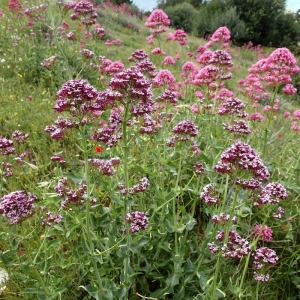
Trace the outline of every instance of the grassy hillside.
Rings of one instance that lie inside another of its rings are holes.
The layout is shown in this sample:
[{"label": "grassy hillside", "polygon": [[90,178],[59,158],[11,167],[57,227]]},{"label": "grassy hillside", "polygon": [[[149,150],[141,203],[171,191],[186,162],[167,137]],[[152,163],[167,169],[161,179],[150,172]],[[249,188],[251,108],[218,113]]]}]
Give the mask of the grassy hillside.
[{"label": "grassy hillside", "polygon": [[43,2],[33,0],[26,2],[2,0],[0,6],[0,214],[1,237],[0,244],[0,298],[7,299],[217,299],[299,299],[299,204],[300,180],[299,135],[300,130],[299,61],[287,48],[267,49],[248,44],[238,48],[231,44],[226,29],[222,28],[209,40],[198,39],[167,26],[167,18],[161,10],[149,18],[124,6],[115,6],[109,3],[99,6],[84,1],[60,3],[55,1]]}]

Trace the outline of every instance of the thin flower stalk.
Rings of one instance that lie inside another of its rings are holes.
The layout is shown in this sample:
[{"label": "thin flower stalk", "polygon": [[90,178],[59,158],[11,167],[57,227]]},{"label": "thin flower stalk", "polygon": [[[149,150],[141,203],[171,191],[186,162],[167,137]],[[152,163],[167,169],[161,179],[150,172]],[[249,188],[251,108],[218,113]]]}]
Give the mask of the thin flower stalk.
[{"label": "thin flower stalk", "polygon": [[86,196],[87,194],[86,203],[86,233],[88,245],[87,245],[90,253],[92,257],[92,261],[95,273],[99,287],[100,291],[104,291],[103,290],[102,280],[99,273],[96,259],[94,256],[94,243],[91,236],[91,225],[90,227],[91,217],[90,211],[91,205],[91,200],[90,196],[91,192],[90,175],[88,156],[87,141],[86,142],[85,131],[85,127],[84,125],[81,129],[82,147],[84,158],[84,178],[86,185]]}]

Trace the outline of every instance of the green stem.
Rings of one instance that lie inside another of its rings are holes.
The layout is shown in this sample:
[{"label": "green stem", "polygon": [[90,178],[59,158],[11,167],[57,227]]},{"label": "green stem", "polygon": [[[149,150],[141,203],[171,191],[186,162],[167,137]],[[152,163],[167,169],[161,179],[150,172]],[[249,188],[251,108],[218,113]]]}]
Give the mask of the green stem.
[{"label": "green stem", "polygon": [[[230,212],[230,216],[227,224],[226,233],[225,231],[224,245],[226,245],[228,244],[229,234],[232,223],[233,213],[234,215],[237,200],[239,191],[240,190],[236,188],[232,205]],[[219,253],[216,266],[214,273],[213,282],[209,291],[209,295],[213,297],[214,298],[216,297],[215,294],[218,278],[220,266],[221,258],[222,258],[221,253]],[[228,175],[226,179],[226,183],[228,186]]]},{"label": "green stem", "polygon": [[241,294],[243,283],[245,278],[246,272],[248,268],[249,261],[251,254],[252,253],[249,253],[246,258],[245,266],[244,267],[241,281],[239,287],[239,292],[240,290],[238,298],[240,299],[242,295]]},{"label": "green stem", "polygon": [[[82,146],[84,158],[84,180],[86,184],[86,196],[87,194],[86,201],[86,232],[85,232],[88,243],[87,247],[88,245],[89,252],[91,256],[95,274],[96,276],[100,291],[104,291],[103,290],[102,280],[98,271],[97,262],[94,256],[94,244],[92,240],[91,233],[91,229],[90,222],[91,218],[90,211],[91,206],[90,197],[91,190],[90,181],[89,171],[88,152],[86,139],[85,134],[85,127],[82,127],[81,133],[82,141]],[[84,229],[83,232],[84,234]]]},{"label": "green stem", "polygon": [[44,280],[40,274],[35,266],[35,262],[32,260],[31,253],[29,250],[26,239],[26,236],[23,230],[23,226],[22,229],[22,234],[23,238],[22,239],[22,243],[24,246],[25,252],[28,259],[32,267],[32,270],[36,276],[36,277],[46,296],[48,297],[50,293],[44,281]]},{"label": "green stem", "polygon": [[[176,203],[177,197],[174,197],[172,202],[173,210],[173,218],[175,237],[175,243],[174,262],[174,270],[176,274],[180,266],[179,267],[178,262],[176,262],[178,255],[178,241],[177,222],[177,218]],[[176,182],[175,187],[175,192],[176,192],[179,186],[180,177],[181,173],[182,157],[184,156],[180,155],[178,170]]]},{"label": "green stem", "polygon": [[[128,162],[128,147],[127,126],[127,121],[129,110],[129,106],[125,104],[124,113],[124,118],[122,123],[123,143],[123,170],[125,183],[125,187],[128,191],[129,185]],[[129,227],[127,223],[126,234],[127,234],[126,241],[127,246],[126,249],[126,256],[124,260],[124,281],[126,288],[126,294],[124,299],[128,299],[128,295],[129,277],[128,277],[130,262],[129,247],[130,249],[130,240],[128,235],[129,229]],[[127,214],[130,210],[130,208],[127,202],[127,196],[125,196],[123,210],[124,217],[123,215],[124,221]]]},{"label": "green stem", "polygon": [[257,282],[256,289],[256,296],[255,300],[261,299],[259,297],[259,282]]}]

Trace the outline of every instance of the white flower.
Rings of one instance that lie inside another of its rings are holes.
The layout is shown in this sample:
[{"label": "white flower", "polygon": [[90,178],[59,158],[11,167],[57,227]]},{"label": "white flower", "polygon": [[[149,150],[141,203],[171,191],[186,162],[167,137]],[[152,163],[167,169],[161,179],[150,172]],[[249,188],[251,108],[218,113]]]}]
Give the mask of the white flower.
[{"label": "white flower", "polygon": [[0,290],[1,292],[4,288],[5,289],[6,286],[5,285],[8,280],[9,280],[9,276],[5,269],[0,268]]}]

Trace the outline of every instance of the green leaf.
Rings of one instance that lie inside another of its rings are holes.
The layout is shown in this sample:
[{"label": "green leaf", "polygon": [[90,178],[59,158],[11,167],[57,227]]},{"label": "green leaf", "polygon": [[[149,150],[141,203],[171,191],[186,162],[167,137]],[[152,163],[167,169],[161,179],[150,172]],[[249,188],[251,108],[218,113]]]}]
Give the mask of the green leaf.
[{"label": "green leaf", "polygon": [[138,252],[139,248],[140,248],[147,244],[150,240],[150,238],[145,236],[138,236],[136,240],[136,238],[134,239],[132,244],[131,245],[130,250],[135,253]]},{"label": "green leaf", "polygon": [[179,283],[180,275],[178,274],[173,273],[173,274],[169,276],[166,280],[166,282],[170,287],[173,291],[174,286],[178,285]]},{"label": "green leaf", "polygon": [[8,251],[4,252],[6,253],[1,252],[0,257],[5,266],[9,267],[12,266],[16,266],[17,264],[13,262],[13,260],[9,257],[13,255],[15,251],[10,250]]},{"label": "green leaf", "polygon": [[96,299],[96,300],[100,300],[99,296],[98,287],[94,284],[90,284],[86,286],[79,286],[82,288],[86,291],[89,292],[87,293]]},{"label": "green leaf", "polygon": [[229,289],[234,295],[238,296],[241,290],[239,286],[230,285],[229,288]]},{"label": "green leaf", "polygon": [[159,289],[154,292],[151,295],[150,293],[150,297],[160,299],[166,299],[166,297],[165,296],[170,293],[166,292],[166,288],[164,289]]},{"label": "green leaf", "polygon": [[226,293],[217,288],[216,291],[216,297],[219,298],[225,298],[226,297]]},{"label": "green leaf", "polygon": [[66,238],[68,238],[72,232],[76,229],[80,227],[80,224],[78,223],[73,225],[72,225],[70,229],[68,230],[66,234]]}]

